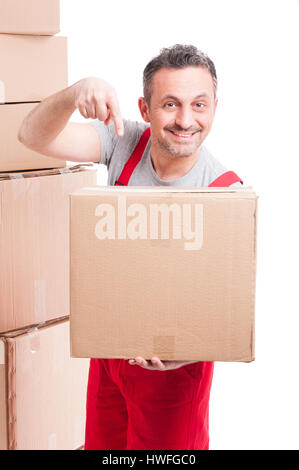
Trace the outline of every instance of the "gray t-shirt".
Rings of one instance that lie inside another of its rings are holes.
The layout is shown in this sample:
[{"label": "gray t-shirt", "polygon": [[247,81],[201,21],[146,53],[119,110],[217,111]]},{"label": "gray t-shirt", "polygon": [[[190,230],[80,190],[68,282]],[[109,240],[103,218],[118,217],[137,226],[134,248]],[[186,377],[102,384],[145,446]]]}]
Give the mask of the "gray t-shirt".
[{"label": "gray t-shirt", "polygon": [[[228,170],[214,158],[204,146],[201,147],[200,156],[190,171],[182,177],[171,181],[165,181],[160,179],[154,169],[151,158],[151,140],[150,138],[140,161],[134,170],[130,178],[129,185],[138,186],[188,186],[203,187],[208,186],[219,176]],[[108,126],[98,120],[91,121],[91,123],[97,131],[99,135],[101,144],[101,164],[106,164],[108,171],[108,185],[114,185],[117,179],[120,175],[126,162],[134,150],[142,134],[146,128],[148,124],[134,121],[124,120],[124,136],[120,138],[116,135],[114,123],[110,122]],[[238,182],[230,186],[243,186]]]}]

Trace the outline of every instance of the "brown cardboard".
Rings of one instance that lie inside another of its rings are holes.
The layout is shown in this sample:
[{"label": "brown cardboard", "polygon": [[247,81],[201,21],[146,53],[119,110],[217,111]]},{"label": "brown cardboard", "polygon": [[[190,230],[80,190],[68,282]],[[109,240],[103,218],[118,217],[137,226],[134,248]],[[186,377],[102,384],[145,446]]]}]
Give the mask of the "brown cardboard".
[{"label": "brown cardboard", "polygon": [[78,165],[60,170],[49,170],[27,173],[0,174],[0,257],[1,261],[0,280],[0,332],[5,332],[69,315],[69,193],[82,187],[96,185],[96,171],[94,165],[87,166]]},{"label": "brown cardboard", "polygon": [[0,0],[0,33],[30,34],[33,35],[54,35],[60,31],[60,4],[59,0]]},{"label": "brown cardboard", "polygon": [[23,104],[0,104],[0,171],[10,171],[10,172],[27,170],[51,168],[60,168],[65,167],[66,163],[65,161],[55,158],[47,157],[27,148],[23,144],[18,141],[18,133],[22,122],[25,117],[37,104],[35,103],[25,103]]},{"label": "brown cardboard", "polygon": [[[254,357],[254,323],[256,256],[256,225],[257,195],[249,188],[193,188],[135,187],[99,187],[84,189],[70,194],[71,212],[71,305],[70,316],[71,338],[71,356],[77,357],[120,358],[128,359],[140,355],[146,358],[156,355],[163,360],[236,361],[252,361]],[[164,212],[162,219],[155,210],[160,207]],[[166,217],[171,208],[175,216]]]},{"label": "brown cardboard", "polygon": [[85,359],[71,359],[69,352],[69,321],[64,321],[41,328],[24,331],[17,331],[12,335],[0,336],[0,404],[0,449],[19,450],[49,450],[78,449],[84,442],[86,390],[88,374],[89,361]]},{"label": "brown cardboard", "polygon": [[35,102],[40,101],[52,94],[66,87],[67,87],[67,38],[62,36],[34,36],[18,35],[0,34],[0,54],[1,58],[0,79],[0,103]]}]

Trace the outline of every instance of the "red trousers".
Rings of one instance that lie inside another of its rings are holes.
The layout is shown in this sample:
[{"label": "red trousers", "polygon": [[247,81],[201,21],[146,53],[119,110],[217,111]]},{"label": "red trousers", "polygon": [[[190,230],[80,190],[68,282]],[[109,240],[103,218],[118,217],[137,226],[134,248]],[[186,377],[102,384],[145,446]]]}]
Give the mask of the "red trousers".
[{"label": "red trousers", "polygon": [[188,365],[175,370],[159,371],[147,370],[137,365],[131,366],[126,360],[116,359],[91,359],[87,392],[85,443],[85,450],[137,450],[141,449],[145,450],[190,450],[209,449],[209,399],[213,373],[213,362],[200,362]]}]

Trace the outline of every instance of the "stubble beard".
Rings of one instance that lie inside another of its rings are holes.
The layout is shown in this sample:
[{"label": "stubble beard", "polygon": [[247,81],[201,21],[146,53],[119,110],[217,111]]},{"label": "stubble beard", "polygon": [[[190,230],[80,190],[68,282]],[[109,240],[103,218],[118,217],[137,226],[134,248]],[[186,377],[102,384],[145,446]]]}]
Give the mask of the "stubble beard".
[{"label": "stubble beard", "polygon": [[192,156],[199,150],[201,143],[200,138],[199,141],[195,142],[191,145],[187,144],[174,144],[170,142],[166,139],[162,140],[158,138],[157,142],[160,148],[164,153],[169,154],[174,157],[179,158],[187,158]]}]

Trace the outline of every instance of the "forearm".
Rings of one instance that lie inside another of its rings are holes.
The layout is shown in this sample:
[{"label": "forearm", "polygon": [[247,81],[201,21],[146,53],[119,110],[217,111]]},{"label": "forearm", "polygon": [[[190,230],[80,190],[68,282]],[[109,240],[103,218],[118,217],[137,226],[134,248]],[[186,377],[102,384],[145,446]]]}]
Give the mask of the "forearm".
[{"label": "forearm", "polygon": [[24,120],[19,130],[18,139],[25,145],[35,150],[41,150],[43,146],[55,139],[65,127],[76,108],[75,103],[74,85],[73,85],[54,94],[46,98],[29,113]]}]

